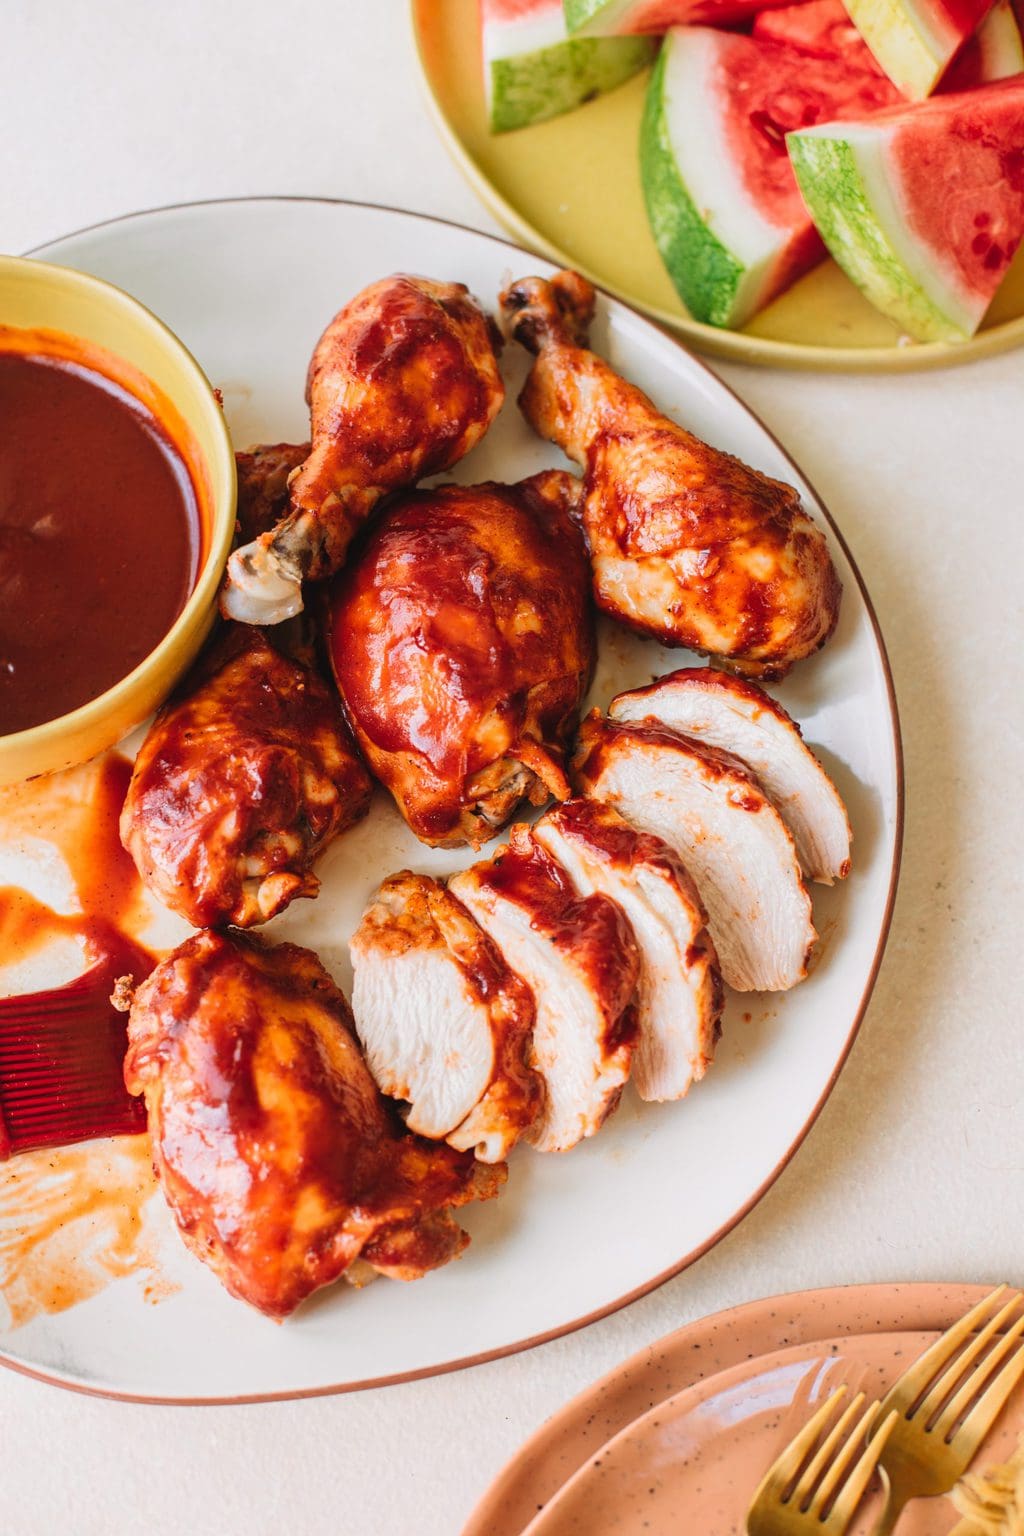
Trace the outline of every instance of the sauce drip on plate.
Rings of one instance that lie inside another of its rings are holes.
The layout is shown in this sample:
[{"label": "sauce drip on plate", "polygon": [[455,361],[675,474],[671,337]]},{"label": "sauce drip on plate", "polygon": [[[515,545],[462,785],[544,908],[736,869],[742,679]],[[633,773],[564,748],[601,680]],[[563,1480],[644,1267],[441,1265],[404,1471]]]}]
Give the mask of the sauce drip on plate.
[{"label": "sauce drip on plate", "polygon": [[68,868],[80,908],[78,912],[59,913],[28,890],[16,885],[0,885],[0,969],[23,959],[63,936],[82,937],[90,963],[137,948],[132,934],[146,919],[141,883],[133,861],[120,844],[118,821],[131,773],[131,764],[119,754],[109,753],[97,763],[0,793],[0,840],[25,832],[54,844]]},{"label": "sauce drip on plate", "polygon": [[66,359],[5,350],[0,345],[0,734],[16,732],[55,718],[90,701],[127,676],[160,642],[184,607],[196,577],[201,537],[197,497],[187,466],[155,416],[127,390],[99,372]]},{"label": "sauce drip on plate", "polygon": [[112,1280],[144,1269],[150,1273],[145,1298],[158,1301],[176,1288],[160,1276],[157,1254],[158,1239],[147,1205],[156,1191],[148,1136],[130,1136],[55,1150],[29,1153],[0,1166],[0,1330],[17,1328],[39,1314],[59,1312],[98,1293]]}]

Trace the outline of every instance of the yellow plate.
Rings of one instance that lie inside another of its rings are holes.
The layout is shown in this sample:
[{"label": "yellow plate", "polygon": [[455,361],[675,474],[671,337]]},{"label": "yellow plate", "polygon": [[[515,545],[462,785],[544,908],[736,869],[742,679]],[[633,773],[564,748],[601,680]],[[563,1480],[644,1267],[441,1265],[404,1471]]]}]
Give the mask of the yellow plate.
[{"label": "yellow plate", "polygon": [[1024,249],[1023,245],[978,334],[961,344],[906,342],[893,324],[873,309],[831,260],[808,274],[740,331],[719,330],[691,319],[676,295],[650,235],[640,187],[637,144],[647,72],[575,112],[523,130],[491,136],[486,124],[477,0],[411,0],[422,71],[437,124],[452,155],[488,209],[520,241],[558,263],[575,267],[605,289],[682,335],[697,349],[748,363],[814,369],[897,371],[965,362],[1024,343]]}]

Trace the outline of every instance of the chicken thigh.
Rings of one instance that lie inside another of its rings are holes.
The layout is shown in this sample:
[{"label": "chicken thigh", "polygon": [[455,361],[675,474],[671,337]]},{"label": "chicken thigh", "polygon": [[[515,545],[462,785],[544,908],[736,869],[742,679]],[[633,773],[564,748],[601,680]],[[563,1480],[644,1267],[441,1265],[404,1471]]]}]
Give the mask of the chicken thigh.
[{"label": "chicken thigh", "polygon": [[707,445],[659,412],[650,400],[585,346],[595,300],[593,287],[574,272],[562,272],[550,281],[530,277],[515,283],[500,297],[506,329],[537,357],[519,399],[524,415],[538,433],[559,445],[584,471],[582,515],[592,557],[594,590],[599,608],[658,641],[723,658],[737,671],[767,678],[781,678],[795,662],[817,650],[831,635],[838,617],[841,587],[821,531],[802,510],[798,491]]},{"label": "chicken thigh", "polygon": [[220,604],[225,616],[253,624],[274,624],[301,611],[303,579],[322,579],[341,567],[353,535],[383,495],[450,468],[480,440],[502,404],[504,392],[497,360],[498,333],[464,286],[400,274],[369,285],[334,317],[315,346],[306,388],[311,411],[312,448],[290,479],[290,510],[277,526],[231,554]]},{"label": "chicken thigh", "polygon": [[298,896],[315,896],[319,883],[310,866],[330,841],[367,813],[372,790],[370,778],[358,758],[334,696],[315,672],[279,654],[258,629],[230,625],[155,719],[136,758],[120,821],[121,839],[148,887],[163,903],[198,927],[232,924],[245,927],[268,920]]},{"label": "chicken thigh", "polygon": [[265,946],[253,937],[197,933],[164,960],[135,992],[129,1019],[125,1079],[130,1092],[145,1094],[156,1172],[187,1247],[211,1268],[230,1293],[272,1317],[284,1318],[315,1290],[337,1279],[357,1259],[394,1278],[411,1279],[454,1258],[469,1240],[450,1215],[453,1208],[495,1194],[505,1178],[504,1166],[486,1167],[442,1144],[426,1143],[404,1132],[374,1084],[354,1038],[349,1006],[313,953],[293,945]]},{"label": "chicken thigh", "polygon": [[443,486],[398,497],[380,513],[335,584],[330,601],[329,646],[335,675],[355,736],[372,770],[392,794],[414,834],[431,845],[483,844],[508,820],[525,794],[535,803],[569,796],[564,762],[593,665],[594,641],[587,558],[583,538],[571,515],[578,482],[570,475],[550,470],[518,485]]}]

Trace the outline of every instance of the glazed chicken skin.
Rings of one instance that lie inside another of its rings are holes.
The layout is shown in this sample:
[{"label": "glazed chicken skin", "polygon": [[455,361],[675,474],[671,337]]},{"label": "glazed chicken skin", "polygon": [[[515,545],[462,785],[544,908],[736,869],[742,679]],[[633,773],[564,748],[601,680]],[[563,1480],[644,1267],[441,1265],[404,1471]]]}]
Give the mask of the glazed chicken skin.
[{"label": "glazed chicken skin", "polygon": [[488,1168],[442,1144],[426,1143],[404,1132],[374,1085],[354,1037],[349,1005],[313,953],[293,945],[265,946],[253,936],[197,933],[164,960],[135,992],[129,1017],[125,1080],[130,1092],[145,1095],[156,1172],[186,1245],[233,1294],[273,1318],[284,1318],[315,1290],[338,1279],[356,1260],[394,1278],[413,1279],[457,1256],[469,1240],[450,1215],[454,1207],[495,1194],[506,1176],[503,1166]]},{"label": "glazed chicken skin", "polygon": [[343,564],[351,539],[383,495],[453,467],[484,434],[502,404],[504,391],[497,360],[498,332],[463,285],[400,274],[369,285],[332,319],[315,347],[308,372],[307,395],[311,411],[312,450],[290,478],[290,510],[277,526],[231,554],[221,604],[224,616],[255,624],[274,624],[302,610],[302,581],[326,578]]},{"label": "glazed chicken skin", "polygon": [[838,618],[841,587],[822,533],[801,508],[798,491],[707,445],[659,412],[649,399],[585,346],[594,307],[594,288],[576,273],[562,272],[550,281],[529,277],[513,284],[499,299],[506,330],[537,356],[518,403],[537,433],[559,445],[584,471],[582,514],[592,559],[597,606],[634,629],[672,647],[684,647],[723,659],[738,673],[780,679],[795,662],[819,649],[831,635]]},{"label": "glazed chicken skin", "polygon": [[480,847],[507,821],[525,795],[535,803],[569,796],[564,763],[593,666],[595,646],[586,549],[572,514],[578,484],[571,475],[549,470],[517,485],[444,486],[398,496],[377,518],[333,587],[330,601],[329,646],[335,677],[359,746],[373,772],[390,791],[414,834],[431,845]]},{"label": "glazed chicken skin", "polygon": [[121,840],[147,886],[162,902],[197,927],[248,926],[268,920],[299,896],[315,896],[320,883],[310,867],[329,842],[367,812],[373,785],[357,755],[336,699],[314,671],[281,655],[257,628],[230,625],[153,722],[136,758],[120,821]]}]

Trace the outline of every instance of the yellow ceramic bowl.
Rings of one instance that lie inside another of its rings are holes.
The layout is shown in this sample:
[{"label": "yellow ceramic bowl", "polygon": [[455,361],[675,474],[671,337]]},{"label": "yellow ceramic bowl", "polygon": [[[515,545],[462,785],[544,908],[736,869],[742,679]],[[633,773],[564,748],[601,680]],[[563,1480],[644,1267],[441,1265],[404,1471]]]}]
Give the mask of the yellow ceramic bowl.
[{"label": "yellow ceramic bowl", "polygon": [[0,737],[0,787],[82,762],[117,742],[152,713],[195,657],[214,620],[218,587],[233,536],[236,496],[234,453],[221,406],[198,363],[167,327],[142,305],[112,285],[71,270],[33,260],[0,256],[0,343],[23,349],[32,339],[17,333],[40,332],[39,350],[76,359],[97,368],[136,395],[158,419],[187,464],[195,486],[202,527],[202,553],[197,580],[184,609],[158,646],[123,680],[90,702],[52,721]]}]

